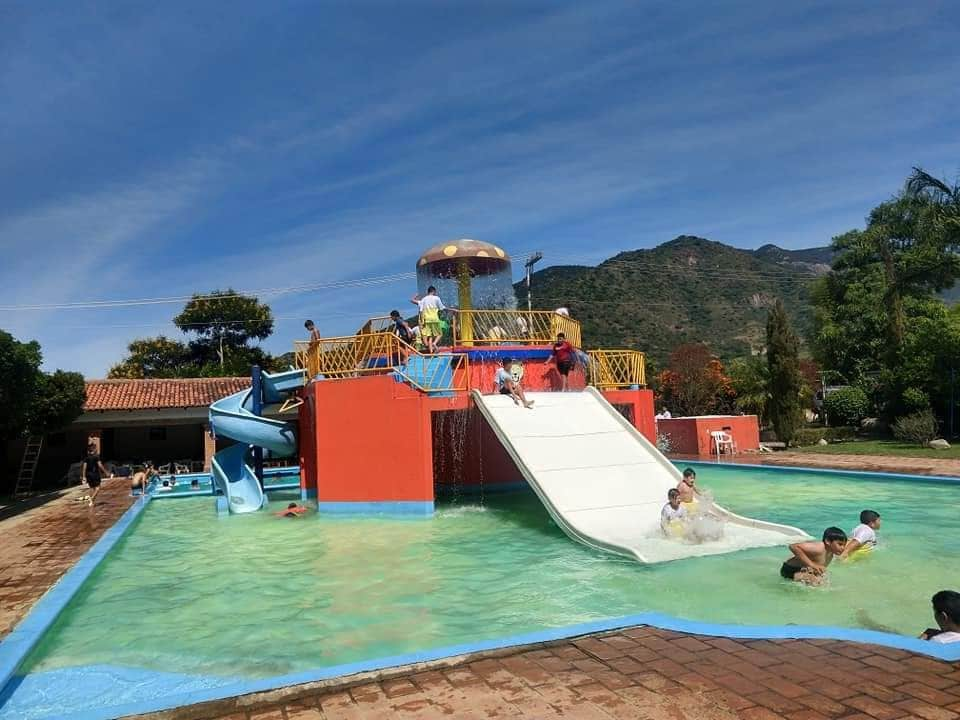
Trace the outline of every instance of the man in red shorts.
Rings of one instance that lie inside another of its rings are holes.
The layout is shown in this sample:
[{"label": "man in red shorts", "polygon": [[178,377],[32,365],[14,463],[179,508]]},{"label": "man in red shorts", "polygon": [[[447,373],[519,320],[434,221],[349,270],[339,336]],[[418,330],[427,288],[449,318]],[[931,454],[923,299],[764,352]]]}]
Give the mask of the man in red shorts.
[{"label": "man in red shorts", "polygon": [[557,369],[561,377],[561,391],[567,391],[568,387],[568,375],[574,364],[575,360],[575,349],[566,339],[563,332],[557,334],[557,341],[553,344],[551,355],[544,364],[548,364],[555,359]]}]

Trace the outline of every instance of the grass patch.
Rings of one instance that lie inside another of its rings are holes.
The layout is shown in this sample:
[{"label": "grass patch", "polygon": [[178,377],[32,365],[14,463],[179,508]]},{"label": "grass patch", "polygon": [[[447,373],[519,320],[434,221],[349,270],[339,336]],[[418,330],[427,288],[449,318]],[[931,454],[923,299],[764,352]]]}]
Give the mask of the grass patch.
[{"label": "grass patch", "polygon": [[807,453],[892,456],[930,458],[960,459],[960,446],[954,445],[948,450],[935,450],[911,444],[890,440],[864,440],[836,443],[832,443],[826,446],[816,445],[799,448],[799,451]]}]

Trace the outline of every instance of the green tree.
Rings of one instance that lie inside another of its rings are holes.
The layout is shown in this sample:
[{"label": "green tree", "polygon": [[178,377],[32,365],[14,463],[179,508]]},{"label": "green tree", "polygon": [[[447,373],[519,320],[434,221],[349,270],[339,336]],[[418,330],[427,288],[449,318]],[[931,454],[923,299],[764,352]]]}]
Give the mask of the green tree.
[{"label": "green tree", "polygon": [[926,217],[928,233],[943,238],[946,243],[960,244],[960,185],[952,184],[928,174],[920,168],[915,168],[907,182],[907,193],[928,203],[930,211]]},{"label": "green tree", "polygon": [[271,309],[253,297],[240,295],[231,289],[214,291],[205,295],[195,294],[179,315],[174,318],[174,322],[181,331],[196,336],[189,344],[197,363],[202,366],[217,362],[225,369],[230,360],[236,359],[248,366],[265,360],[265,353],[249,345],[250,341],[267,339],[273,331],[273,318]]},{"label": "green tree", "polygon": [[802,422],[801,394],[803,383],[800,371],[799,350],[799,339],[792,329],[782,302],[778,299],[769,312],[766,329],[770,398],[767,405],[770,421],[779,440],[789,444],[793,439]]},{"label": "green tree", "polygon": [[[42,356],[40,346],[36,341],[19,342],[10,334],[0,330],[0,429],[0,443],[30,434],[44,434],[64,427],[81,414],[85,397],[85,384],[80,373],[57,371],[51,374],[44,373],[41,369]],[[10,487],[13,479],[1,478],[0,486]],[[0,473],[4,469],[0,463]]]},{"label": "green tree", "polygon": [[273,326],[272,310],[255,298],[237,294],[232,289],[214,291],[203,295],[195,294],[173,321],[181,331],[195,337],[186,343],[162,336],[135,340],[129,344],[127,357],[111,368],[109,376],[113,378],[156,378],[237,376],[249,374],[252,364],[273,369],[276,364],[271,356],[253,343],[270,336]]},{"label": "green tree", "polygon": [[184,343],[169,339],[162,335],[154,338],[138,339],[131,342],[128,346],[128,356],[122,361],[111,368],[108,375],[111,378],[124,378],[133,379],[191,377],[196,375],[198,370],[188,346]]},{"label": "green tree", "polygon": [[40,374],[40,366],[42,359],[40,345],[36,342],[19,342],[10,334],[0,330],[0,409],[0,442],[21,436],[26,430],[31,407]]},{"label": "green tree", "polygon": [[51,374],[43,373],[39,375],[27,421],[28,431],[32,434],[44,434],[62,429],[68,425],[82,413],[86,397],[86,385],[82,374],[57,370]]},{"label": "green tree", "polygon": [[744,358],[739,358],[732,361],[728,367],[728,374],[734,391],[736,395],[734,402],[736,408],[745,413],[757,415],[761,428],[766,424],[767,408],[769,401],[769,368],[765,358],[757,355]]}]

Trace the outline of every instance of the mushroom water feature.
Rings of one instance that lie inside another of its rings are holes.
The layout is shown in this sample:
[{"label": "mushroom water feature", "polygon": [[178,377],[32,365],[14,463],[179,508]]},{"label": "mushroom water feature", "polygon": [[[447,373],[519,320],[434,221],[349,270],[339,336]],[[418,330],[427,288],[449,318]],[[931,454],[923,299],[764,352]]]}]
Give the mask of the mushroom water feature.
[{"label": "mushroom water feature", "polygon": [[422,295],[430,285],[436,286],[442,298],[456,286],[457,308],[462,311],[458,316],[460,345],[469,346],[474,344],[474,318],[471,311],[481,309],[516,309],[516,300],[512,284],[511,262],[507,253],[499,247],[490,243],[471,239],[460,239],[440,243],[422,253],[417,264],[418,289]]}]

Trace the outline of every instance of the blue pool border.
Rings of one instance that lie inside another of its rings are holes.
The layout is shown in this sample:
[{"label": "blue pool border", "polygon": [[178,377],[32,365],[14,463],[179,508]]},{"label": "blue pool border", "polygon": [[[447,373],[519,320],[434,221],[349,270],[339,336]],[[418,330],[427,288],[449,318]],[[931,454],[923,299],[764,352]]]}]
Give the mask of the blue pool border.
[{"label": "blue pool border", "polygon": [[318,502],[317,507],[318,514],[350,516],[394,516],[427,517],[434,514],[434,501],[382,501],[360,502]]},{"label": "blue pool border", "polygon": [[0,693],[16,674],[17,669],[106,555],[125,534],[135,520],[149,504],[152,495],[139,496],[111,527],[107,529],[92,547],[40,598],[27,615],[0,643]]},{"label": "blue pool border", "polygon": [[[886,646],[925,655],[946,661],[960,660],[960,649],[907,637],[874,631],[812,626],[740,626],[689,621],[658,613],[641,613],[537,631],[477,642],[459,644],[410,653],[373,659],[224,685],[216,688],[173,694],[160,698],[69,713],[73,720],[108,720],[120,716],[137,715],[201,703],[370,672],[401,668],[407,666],[477,653],[563,640],[601,632],[614,631],[636,626],[646,626],[695,635],[744,639],[815,639],[848,641]],[[48,716],[43,720],[53,720],[59,716]]]},{"label": "blue pool border", "polygon": [[[695,635],[741,639],[812,639],[874,644],[907,651],[947,662],[960,662],[960,644],[943,645],[905,636],[868,630],[825,626],[803,626],[733,625],[687,620],[660,613],[646,612],[475,642],[466,643],[230,684],[214,688],[170,695],[138,702],[70,712],[68,717],[80,720],[105,720],[123,715],[136,715],[340,677],[395,668],[475,653],[567,639],[600,632],[617,630],[640,625]],[[18,668],[101,561],[124,535],[153,497],[148,495],[137,499],[80,559],[34,606],[28,614],[0,644],[0,694],[4,693]],[[671,460],[676,465],[816,473],[870,478],[959,483],[958,477],[853,471],[789,466],[714,462],[699,460]],[[389,503],[395,506],[422,506],[413,514],[420,515],[428,503]],[[382,513],[382,503],[336,503],[335,505],[377,505]],[[67,716],[47,715],[46,720]]]}]

